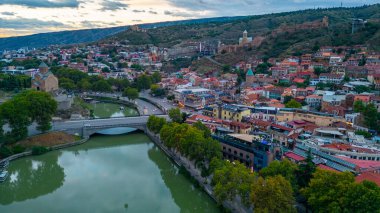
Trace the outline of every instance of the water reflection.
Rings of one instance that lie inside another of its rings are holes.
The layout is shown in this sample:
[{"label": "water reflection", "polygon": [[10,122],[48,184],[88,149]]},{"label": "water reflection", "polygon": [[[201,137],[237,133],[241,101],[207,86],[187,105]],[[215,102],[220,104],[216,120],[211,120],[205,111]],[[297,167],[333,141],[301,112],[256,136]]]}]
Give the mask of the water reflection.
[{"label": "water reflection", "polygon": [[43,160],[39,161],[39,156],[34,158],[38,160],[33,160],[30,158],[26,158],[21,161],[13,161],[8,169],[10,176],[5,183],[0,184],[0,204],[4,205],[36,198],[42,195],[51,193],[63,185],[65,175],[64,174],[64,170],[58,163],[58,158],[61,154],[61,152],[53,152],[45,155]]},{"label": "water reflection", "polygon": [[94,110],[94,114],[95,118],[100,118],[119,117],[130,116],[134,116],[138,115],[138,113],[136,109],[123,106],[116,104],[109,103],[105,103],[99,102],[101,103],[90,104],[86,104],[89,108]]},{"label": "water reflection", "polygon": [[[210,197],[200,190],[195,188],[193,184],[189,184],[189,179],[183,175],[179,174],[179,170],[170,160],[167,156],[163,155],[161,150],[157,147],[153,147],[148,151],[148,155],[151,160],[155,163],[160,170],[160,173],[165,184],[169,189],[171,193],[172,198],[176,204],[180,207],[180,212],[185,213],[190,213],[195,212],[200,213],[205,212],[209,213],[214,212],[219,212],[219,210],[213,202]],[[199,205],[194,205],[196,203]]]}]

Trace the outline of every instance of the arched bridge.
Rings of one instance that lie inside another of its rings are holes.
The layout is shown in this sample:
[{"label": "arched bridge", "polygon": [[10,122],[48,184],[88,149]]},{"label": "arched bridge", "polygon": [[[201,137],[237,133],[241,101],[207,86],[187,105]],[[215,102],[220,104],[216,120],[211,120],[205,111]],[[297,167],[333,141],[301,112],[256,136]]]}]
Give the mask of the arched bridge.
[{"label": "arched bridge", "polygon": [[[105,130],[123,127],[127,127],[141,130],[145,132],[146,130],[146,126],[149,116],[139,116],[135,117],[129,117],[113,118],[103,119],[81,120],[76,121],[54,122],[52,131],[61,131],[66,132],[72,134],[78,134],[82,136],[82,137],[86,137],[90,136],[95,133],[98,133]],[[169,120],[169,115],[158,115],[158,117],[163,117]]]}]

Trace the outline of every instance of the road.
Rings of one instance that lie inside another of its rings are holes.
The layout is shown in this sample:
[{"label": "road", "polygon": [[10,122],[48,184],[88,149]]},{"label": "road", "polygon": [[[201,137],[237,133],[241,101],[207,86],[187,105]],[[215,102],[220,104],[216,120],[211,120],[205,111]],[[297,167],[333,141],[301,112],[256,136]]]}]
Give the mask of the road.
[{"label": "road", "polygon": [[162,106],[166,110],[172,109],[178,107],[172,103],[168,101],[166,97],[162,98],[158,97],[154,97],[149,94],[149,90],[145,90],[145,91],[140,92],[139,96],[150,100],[158,105]]}]

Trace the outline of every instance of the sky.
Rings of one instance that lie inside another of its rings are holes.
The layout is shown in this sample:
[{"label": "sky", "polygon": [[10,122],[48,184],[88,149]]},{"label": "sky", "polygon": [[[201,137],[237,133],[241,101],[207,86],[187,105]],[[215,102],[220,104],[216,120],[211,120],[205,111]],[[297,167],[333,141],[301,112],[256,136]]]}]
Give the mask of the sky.
[{"label": "sky", "polygon": [[0,37],[6,37],[17,36],[48,32],[68,30],[109,27],[168,21],[210,17],[256,15],[279,12],[292,11],[301,9],[335,7],[342,5],[348,7],[369,4],[380,3],[380,0],[0,0]]}]

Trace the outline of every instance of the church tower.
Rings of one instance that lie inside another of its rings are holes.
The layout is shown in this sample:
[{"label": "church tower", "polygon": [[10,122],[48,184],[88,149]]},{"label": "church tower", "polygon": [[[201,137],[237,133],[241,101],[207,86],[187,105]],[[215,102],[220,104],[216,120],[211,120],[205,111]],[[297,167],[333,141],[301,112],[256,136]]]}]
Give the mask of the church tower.
[{"label": "church tower", "polygon": [[246,83],[248,84],[252,84],[254,82],[255,78],[253,70],[250,68],[249,68],[246,74]]},{"label": "church tower", "polygon": [[43,62],[39,65],[39,72],[42,74],[46,74],[47,73],[49,69],[47,65]]}]

